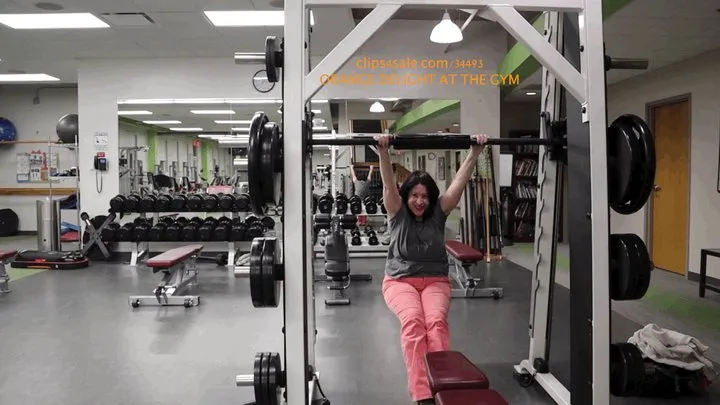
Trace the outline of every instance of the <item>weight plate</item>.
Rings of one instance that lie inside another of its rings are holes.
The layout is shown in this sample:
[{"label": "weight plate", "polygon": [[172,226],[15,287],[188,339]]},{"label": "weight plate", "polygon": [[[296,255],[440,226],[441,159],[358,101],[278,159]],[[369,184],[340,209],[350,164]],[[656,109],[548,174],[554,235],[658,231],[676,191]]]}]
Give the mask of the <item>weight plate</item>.
[{"label": "weight plate", "polygon": [[283,139],[279,125],[277,123],[273,123],[274,127],[272,130],[272,149],[275,154],[274,158],[275,162],[274,172],[278,174],[282,174],[284,166],[283,161]]},{"label": "weight plate", "polygon": [[628,234],[628,240],[633,247],[636,261],[633,267],[633,285],[628,299],[633,300],[638,300],[643,298],[649,288],[653,264],[652,264],[647,247],[642,239],[637,234]]},{"label": "weight plate", "polygon": [[269,405],[269,367],[270,353],[265,352],[261,364],[261,368],[262,372],[261,377],[261,382],[263,394],[263,400],[255,405]]},{"label": "weight plate", "polygon": [[654,138],[650,129],[642,118],[631,114],[626,114],[617,119],[621,124],[629,128],[636,137],[640,154],[635,171],[636,175],[632,179],[636,190],[629,208],[633,213],[637,211],[645,205],[654,187],[655,174],[656,168],[656,162]]},{"label": "weight plate", "polygon": [[280,385],[281,371],[282,373],[281,366],[280,357],[278,353],[268,353],[269,357],[268,358],[268,405],[279,405],[278,399],[278,395],[277,391]]},{"label": "weight plate", "polygon": [[253,366],[254,386],[255,403],[260,404],[264,398],[264,394],[262,382],[262,364],[265,353],[259,352],[261,353],[256,353]]},{"label": "weight plate", "polygon": [[277,129],[277,125],[274,123],[266,123],[263,127],[261,139],[261,153],[260,157],[263,180],[263,197],[266,203],[269,202],[275,202],[275,181],[274,177],[275,169],[275,150],[273,150],[273,128]]},{"label": "weight plate", "polygon": [[277,58],[277,52],[278,48],[277,43],[277,38],[274,36],[267,36],[265,43],[265,68],[267,77],[269,82],[274,83],[278,82],[279,78],[278,70],[279,64]]},{"label": "weight plate", "polygon": [[611,266],[610,270],[611,286],[611,299],[616,300],[625,300],[631,287],[631,261],[628,243],[624,234],[611,234],[609,239],[610,257]]},{"label": "weight plate", "polygon": [[631,192],[630,187],[634,165],[637,162],[639,149],[635,138],[632,133],[617,125],[611,125],[608,131],[607,141],[608,157],[608,183],[609,203],[613,206],[622,206]]},{"label": "weight plate", "polygon": [[640,351],[635,345],[628,343],[615,343],[610,345],[610,391],[612,395],[623,397],[638,395],[640,391],[645,374],[644,362]]},{"label": "weight plate", "polygon": [[268,121],[268,117],[262,112],[258,112],[254,116],[251,122],[249,135],[248,152],[248,188],[252,210],[261,215],[264,211],[266,203],[264,196],[263,186],[265,182],[265,177],[262,171],[262,162],[261,158],[262,148],[262,128]]},{"label": "weight plate", "polygon": [[263,247],[262,260],[263,288],[263,294],[265,302],[264,307],[277,307],[279,302],[279,292],[275,268],[276,262],[276,250],[277,244],[275,238],[265,238]]},{"label": "weight plate", "polygon": [[640,274],[640,266],[642,266],[640,255],[638,251],[637,242],[634,234],[624,234],[623,236],[628,249],[628,257],[630,260],[628,270],[629,274],[628,279],[628,288],[625,293],[624,300],[633,300],[637,290],[640,279],[639,272]]},{"label": "weight plate", "polygon": [[262,238],[258,238],[252,241],[250,252],[250,274],[251,299],[254,307],[259,308],[264,306],[263,280],[262,271],[263,247],[264,241]]}]

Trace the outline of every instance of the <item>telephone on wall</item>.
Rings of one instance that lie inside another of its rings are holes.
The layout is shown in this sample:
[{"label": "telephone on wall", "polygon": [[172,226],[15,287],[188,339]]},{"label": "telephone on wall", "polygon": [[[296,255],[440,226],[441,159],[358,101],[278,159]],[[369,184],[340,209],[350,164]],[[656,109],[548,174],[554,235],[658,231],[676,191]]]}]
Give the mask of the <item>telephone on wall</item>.
[{"label": "telephone on wall", "polygon": [[95,157],[94,158],[94,169],[98,171],[107,171],[107,167],[108,163],[104,153],[97,153]]}]

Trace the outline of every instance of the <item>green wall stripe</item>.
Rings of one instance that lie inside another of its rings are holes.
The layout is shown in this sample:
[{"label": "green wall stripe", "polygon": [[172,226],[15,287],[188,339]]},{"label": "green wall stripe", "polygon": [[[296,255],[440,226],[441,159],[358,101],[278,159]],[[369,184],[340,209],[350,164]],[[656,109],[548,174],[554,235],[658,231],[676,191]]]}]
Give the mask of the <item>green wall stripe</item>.
[{"label": "green wall stripe", "polygon": [[148,154],[148,166],[147,170],[154,173],[155,171],[155,167],[157,163],[157,138],[158,136],[156,131],[152,130],[147,130]]},{"label": "green wall stripe", "polygon": [[460,106],[460,100],[428,100],[404,115],[393,124],[390,128],[390,132],[397,133],[401,133],[425,122],[455,109]]},{"label": "green wall stripe", "polygon": [[118,122],[124,124],[148,130],[159,132],[166,132],[170,130],[167,128],[149,124],[146,124],[140,121],[139,121],[125,117],[118,117]]},{"label": "green wall stripe", "polygon": [[[518,42],[509,50],[505,57],[498,66],[498,73],[502,75],[514,74],[520,76],[520,83],[540,69],[540,64],[531,54],[527,47],[522,43]],[[603,18],[606,19],[630,3],[633,0],[603,0]],[[544,12],[532,24],[535,29],[542,33],[544,28],[545,18]]]}]

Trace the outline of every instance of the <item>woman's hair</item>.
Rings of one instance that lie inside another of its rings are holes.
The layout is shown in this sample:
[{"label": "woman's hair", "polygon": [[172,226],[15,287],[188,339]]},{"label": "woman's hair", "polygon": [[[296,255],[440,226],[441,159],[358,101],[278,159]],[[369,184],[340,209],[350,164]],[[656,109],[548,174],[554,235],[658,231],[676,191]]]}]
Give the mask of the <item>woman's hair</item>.
[{"label": "woman's hair", "polygon": [[432,177],[426,171],[414,171],[407,177],[400,187],[399,193],[404,204],[409,211],[408,202],[411,190],[417,185],[420,184],[424,185],[427,189],[429,202],[428,206],[423,215],[423,219],[429,219],[433,214],[437,205],[440,193],[438,186]]}]

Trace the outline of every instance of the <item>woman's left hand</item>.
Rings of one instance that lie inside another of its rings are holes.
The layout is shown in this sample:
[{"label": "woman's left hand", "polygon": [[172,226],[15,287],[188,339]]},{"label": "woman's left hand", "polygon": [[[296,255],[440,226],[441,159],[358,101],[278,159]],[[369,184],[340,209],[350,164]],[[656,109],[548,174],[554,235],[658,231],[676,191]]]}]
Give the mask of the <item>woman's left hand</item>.
[{"label": "woman's left hand", "polygon": [[477,144],[472,145],[472,153],[477,156],[478,156],[483,152],[485,145],[487,142],[488,136],[484,134],[481,134],[476,136],[476,138]]}]

